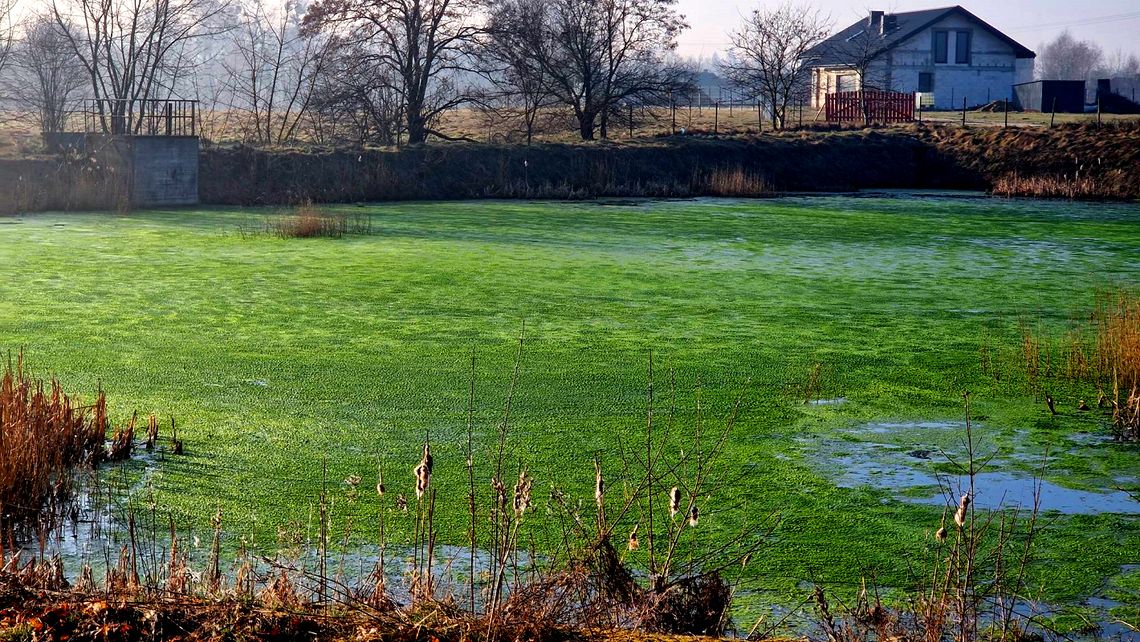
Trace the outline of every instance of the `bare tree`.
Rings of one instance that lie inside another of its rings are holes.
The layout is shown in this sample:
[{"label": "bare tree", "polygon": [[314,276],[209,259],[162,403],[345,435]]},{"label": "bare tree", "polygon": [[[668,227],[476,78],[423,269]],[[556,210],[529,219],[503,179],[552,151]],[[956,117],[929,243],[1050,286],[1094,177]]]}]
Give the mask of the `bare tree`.
[{"label": "bare tree", "polygon": [[548,77],[542,64],[528,54],[524,35],[540,31],[543,18],[541,6],[526,0],[505,0],[492,6],[486,29],[486,38],[475,46],[472,57],[477,63],[478,72],[488,81],[488,86],[475,94],[474,101],[494,119],[519,122],[528,146],[532,141],[541,113],[556,102],[548,86]]},{"label": "bare tree", "polygon": [[817,47],[827,39],[831,26],[829,19],[812,7],[787,2],[774,8],[756,8],[745,20],[743,26],[729,34],[732,45],[729,60],[721,63],[721,71],[733,84],[754,95],[761,96],[767,102],[773,128],[785,127],[787,108],[807,81],[811,65],[818,57]]},{"label": "bare tree", "polygon": [[402,130],[403,104],[399,82],[391,76],[387,66],[377,64],[373,58],[361,51],[360,47],[342,46],[335,40],[330,46],[331,55],[327,62],[325,73],[319,75],[313,91],[312,104],[307,115],[307,131],[314,141],[323,143],[350,142],[362,146],[366,144],[393,145],[398,143],[398,136]]},{"label": "bare tree", "polygon": [[100,101],[100,115],[104,131],[122,133],[130,124],[138,130],[142,125],[141,119],[132,124],[126,117],[133,104],[142,100],[171,97],[180,78],[195,61],[196,56],[189,50],[196,40],[229,29],[222,18],[228,6],[227,0],[52,0],[51,11],[69,46],[80,62],[90,85],[92,98],[111,101],[109,115]]},{"label": "bare tree", "polygon": [[1104,58],[1103,50],[1095,42],[1076,40],[1069,31],[1065,30],[1052,41],[1041,46],[1036,62],[1036,67],[1039,78],[1053,80],[1087,80],[1095,76]]},{"label": "bare tree", "polygon": [[69,45],[66,35],[50,14],[39,14],[27,20],[22,37],[12,50],[12,62],[13,70],[4,86],[22,112],[34,114],[42,133],[63,131],[77,93],[85,82],[82,66]]},{"label": "bare tree", "polygon": [[294,138],[310,106],[316,85],[329,57],[328,39],[318,34],[302,35],[299,30],[301,17],[292,1],[271,9],[263,0],[255,0],[244,8],[240,27],[233,32],[233,55],[221,64],[231,82],[232,108],[242,114],[247,138],[262,144],[281,144]]},{"label": "bare tree", "polygon": [[356,46],[362,54],[398,82],[397,91],[401,98],[403,119],[409,143],[422,143],[429,134],[441,135],[432,128],[443,112],[461,104],[465,97],[458,87],[456,72],[463,69],[465,47],[481,30],[474,20],[480,0],[318,0],[309,9],[304,19],[305,32],[335,31],[348,46]]},{"label": "bare tree", "polygon": [[687,26],[675,8],[676,0],[521,0],[537,18],[520,25],[513,38],[526,56],[540,66],[550,93],[558,103],[571,110],[583,140],[592,140],[599,132],[602,138],[608,137],[609,116],[624,104],[661,102],[673,92],[684,90],[692,80],[686,67],[666,59],[665,54],[674,49],[676,36]]},{"label": "bare tree", "polygon": [[1123,50],[1117,49],[1108,55],[1105,59],[1101,76],[1109,78],[1130,77],[1140,76],[1140,60],[1135,53],[1130,53],[1126,54]]},{"label": "bare tree", "polygon": [[0,0],[0,73],[2,73],[9,62],[9,60],[15,38],[15,12],[16,0]]}]

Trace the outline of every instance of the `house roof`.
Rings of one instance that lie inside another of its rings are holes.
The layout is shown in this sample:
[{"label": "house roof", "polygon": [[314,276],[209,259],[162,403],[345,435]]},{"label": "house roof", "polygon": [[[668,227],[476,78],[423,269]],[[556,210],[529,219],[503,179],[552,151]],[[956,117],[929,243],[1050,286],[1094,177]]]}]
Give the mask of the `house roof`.
[{"label": "house roof", "polygon": [[[1035,53],[960,6],[954,6],[935,9],[889,14],[885,18],[894,20],[894,27],[885,34],[873,36],[882,42],[877,55],[896,47],[913,36],[940,21],[956,13],[961,15],[975,22],[1001,40],[1011,46],[1017,58],[1036,58]],[[850,43],[860,37],[870,26],[868,19],[864,18],[835,34],[819,45],[810,50],[806,55],[812,59],[811,66],[824,66],[841,65],[848,62],[846,52],[851,50]]]}]

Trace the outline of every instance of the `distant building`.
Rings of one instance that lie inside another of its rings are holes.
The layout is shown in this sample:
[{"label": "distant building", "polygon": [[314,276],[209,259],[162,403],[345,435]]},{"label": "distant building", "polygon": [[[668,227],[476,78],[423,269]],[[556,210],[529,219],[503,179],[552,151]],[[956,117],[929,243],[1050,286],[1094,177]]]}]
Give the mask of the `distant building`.
[{"label": "distant building", "polygon": [[822,108],[827,93],[865,89],[873,89],[922,94],[920,98],[926,108],[959,109],[964,98],[971,106],[1011,98],[1013,85],[1033,80],[1035,53],[961,7],[953,7],[892,14],[873,10],[869,17],[842,30],[808,53],[811,76],[812,107]]}]

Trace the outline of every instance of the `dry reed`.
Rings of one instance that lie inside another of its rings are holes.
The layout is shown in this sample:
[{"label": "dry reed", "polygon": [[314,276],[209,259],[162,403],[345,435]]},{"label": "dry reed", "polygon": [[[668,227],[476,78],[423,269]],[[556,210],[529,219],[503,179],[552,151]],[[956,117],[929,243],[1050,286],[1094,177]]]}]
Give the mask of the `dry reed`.
[{"label": "dry reed", "polygon": [[710,195],[728,197],[750,197],[765,196],[773,194],[774,190],[765,178],[757,173],[748,171],[738,166],[733,168],[717,168],[706,179],[704,192]]},{"label": "dry reed", "polygon": [[992,187],[993,194],[1005,197],[1026,197],[1077,200],[1125,200],[1131,198],[1135,191],[1128,178],[1122,171],[1118,170],[1102,175],[1082,175],[1078,172],[1073,176],[1025,176],[1015,173],[1002,176],[995,180]]},{"label": "dry reed", "polygon": [[31,377],[27,371],[21,353],[14,367],[9,361],[0,380],[0,512],[4,515],[1,534],[6,540],[10,531],[42,517],[57,514],[70,499],[71,483],[70,471],[73,467],[95,465],[102,458],[106,410],[105,396],[100,390],[91,406],[82,406],[76,398],[65,393],[56,378],[46,382]]}]

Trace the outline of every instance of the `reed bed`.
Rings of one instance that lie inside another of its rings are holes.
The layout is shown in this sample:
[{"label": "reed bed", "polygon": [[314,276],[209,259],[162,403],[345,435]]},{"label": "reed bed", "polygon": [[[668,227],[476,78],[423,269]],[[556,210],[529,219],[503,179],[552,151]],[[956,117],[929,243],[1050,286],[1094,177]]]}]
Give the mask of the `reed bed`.
[{"label": "reed bed", "polygon": [[[1099,294],[1093,308],[1076,327],[1059,338],[1052,341],[1042,332],[1023,322],[1020,328],[1020,358],[1027,385],[1031,391],[1044,397],[1052,413],[1057,414],[1052,397],[1046,390],[1047,385],[1061,381],[1096,386],[1097,407],[1110,416],[1115,437],[1125,441],[1140,441],[1140,296],[1124,291]],[[1080,411],[1092,411],[1090,404],[1083,399],[1078,406]]]},{"label": "reed bed", "polygon": [[105,395],[100,390],[91,405],[82,405],[77,398],[64,392],[60,383],[54,378],[47,382],[32,378],[26,368],[21,354],[14,365],[9,360],[0,379],[0,513],[4,522],[0,527],[6,540],[11,532],[60,514],[71,497],[71,469],[78,466],[95,466],[104,455],[103,442],[107,420]]},{"label": "reed bed", "polygon": [[1129,200],[1135,197],[1135,188],[1130,179],[1121,171],[1117,170],[1100,175],[1064,175],[1060,176],[1007,174],[994,179],[991,191],[995,195],[1005,197],[1027,197],[1038,198],[1099,201],[1104,200]]},{"label": "reed bed", "polygon": [[720,168],[715,170],[708,176],[704,192],[709,195],[727,197],[747,197],[770,196],[776,192],[764,176],[756,172],[746,170],[740,166],[732,168]]}]

